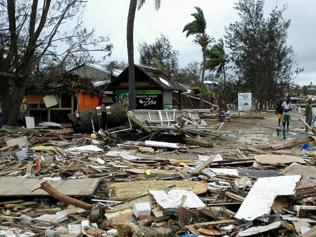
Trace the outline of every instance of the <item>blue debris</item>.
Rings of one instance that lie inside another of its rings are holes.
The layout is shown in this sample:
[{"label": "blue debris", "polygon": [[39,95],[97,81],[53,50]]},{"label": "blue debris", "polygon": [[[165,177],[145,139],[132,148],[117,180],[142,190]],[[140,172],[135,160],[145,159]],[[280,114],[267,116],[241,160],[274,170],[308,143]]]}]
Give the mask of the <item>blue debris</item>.
[{"label": "blue debris", "polygon": [[197,235],[188,233],[186,233],[181,236],[182,237],[197,237]]},{"label": "blue debris", "polygon": [[301,150],[309,151],[316,150],[316,147],[312,146],[310,143],[306,143],[300,146]]}]

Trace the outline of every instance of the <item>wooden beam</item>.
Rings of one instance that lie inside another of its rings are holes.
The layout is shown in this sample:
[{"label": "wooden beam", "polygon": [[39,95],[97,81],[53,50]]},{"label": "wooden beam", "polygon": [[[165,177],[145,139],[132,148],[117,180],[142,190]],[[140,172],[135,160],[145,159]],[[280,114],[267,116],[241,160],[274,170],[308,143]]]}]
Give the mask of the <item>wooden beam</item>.
[{"label": "wooden beam", "polygon": [[201,164],[196,167],[192,172],[192,174],[197,174],[203,169],[211,163],[213,162],[211,161],[213,161],[215,157],[214,156],[210,156],[212,157],[208,157],[210,158],[208,159]]},{"label": "wooden beam", "polygon": [[313,132],[314,135],[316,135],[316,129],[315,128],[311,128],[306,122],[304,119],[300,118],[299,117],[299,122],[300,120],[309,131]]}]

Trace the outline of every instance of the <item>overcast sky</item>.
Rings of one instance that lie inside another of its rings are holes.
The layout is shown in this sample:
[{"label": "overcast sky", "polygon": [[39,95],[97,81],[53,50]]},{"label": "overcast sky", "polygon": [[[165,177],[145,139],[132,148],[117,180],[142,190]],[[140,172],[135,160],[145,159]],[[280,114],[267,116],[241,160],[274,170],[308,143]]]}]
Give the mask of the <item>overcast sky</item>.
[{"label": "overcast sky", "polygon": [[[192,42],[192,37],[186,38],[182,32],[184,25],[193,20],[190,14],[195,11],[194,7],[198,6],[202,8],[207,22],[207,33],[217,39],[223,37],[225,33],[225,27],[237,20],[237,12],[234,8],[234,4],[237,0],[161,0],[161,8],[156,12],[154,8],[154,0],[147,0],[145,5],[136,14],[134,34],[135,56],[135,63],[139,61],[138,47],[139,43],[144,42],[152,43],[162,33],[166,35],[170,40],[173,48],[179,51],[179,64],[182,67],[193,61],[201,62],[201,48]],[[281,7],[285,4],[288,8],[285,15],[287,18],[291,19],[291,25],[288,34],[288,43],[293,46],[299,66],[304,67],[304,72],[299,75],[295,82],[301,85],[311,83],[316,84],[316,46],[315,42],[316,30],[316,21],[314,12],[316,8],[316,0],[266,0],[265,8],[266,14],[277,5]],[[84,17],[85,23],[88,28],[95,28],[97,35],[108,35],[114,46],[112,55],[110,60],[124,61],[127,62],[126,35],[126,23],[129,4],[129,0],[88,0]]]}]

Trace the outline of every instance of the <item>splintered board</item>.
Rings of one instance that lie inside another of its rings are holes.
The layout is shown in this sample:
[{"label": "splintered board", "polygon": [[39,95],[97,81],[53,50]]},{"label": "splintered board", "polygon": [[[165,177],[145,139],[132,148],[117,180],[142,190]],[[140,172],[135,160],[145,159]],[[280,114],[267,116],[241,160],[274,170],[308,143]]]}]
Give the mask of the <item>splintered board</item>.
[{"label": "splintered board", "polygon": [[[21,196],[49,196],[44,190],[35,188],[40,187],[40,183],[45,181],[40,179],[34,179],[11,177],[0,177],[0,197]],[[100,179],[96,178],[91,178],[87,179],[78,179],[70,180],[52,181],[48,181],[52,186],[54,188],[66,195],[73,196],[88,196],[93,194],[99,183]],[[34,193],[31,191],[35,189]]]},{"label": "splintered board", "polygon": [[268,154],[265,154],[261,155],[255,155],[254,158],[257,162],[261,164],[272,165],[283,164],[298,163],[304,164],[305,162],[302,157],[290,155],[280,155]]},{"label": "splintered board", "polygon": [[112,183],[108,185],[108,192],[110,200],[127,200],[139,197],[140,196],[148,194],[148,191],[152,189],[154,190],[175,189],[181,189],[185,190],[192,191],[196,194],[201,194],[206,192],[208,185],[206,182],[190,181],[133,181],[131,182],[126,182]]}]

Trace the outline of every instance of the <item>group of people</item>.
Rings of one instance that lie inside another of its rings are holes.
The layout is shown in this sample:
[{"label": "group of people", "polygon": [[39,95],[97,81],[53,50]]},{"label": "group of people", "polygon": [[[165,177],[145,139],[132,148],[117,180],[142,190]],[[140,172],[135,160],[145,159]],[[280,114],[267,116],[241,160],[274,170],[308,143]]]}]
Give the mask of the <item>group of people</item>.
[{"label": "group of people", "polygon": [[[289,126],[291,118],[291,111],[293,110],[293,106],[292,105],[289,96],[285,101],[281,102],[279,102],[276,106],[276,112],[278,119],[278,126],[281,126],[281,122],[282,120],[283,128],[284,130],[286,126],[287,131],[288,129],[289,131]],[[313,100],[309,99],[308,100],[305,107],[305,111],[304,116],[305,114],[305,120],[307,124],[311,127],[313,127],[316,120],[316,113],[314,117],[313,116],[312,105],[312,101]],[[307,131],[307,126],[306,128],[306,133]]]}]

